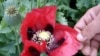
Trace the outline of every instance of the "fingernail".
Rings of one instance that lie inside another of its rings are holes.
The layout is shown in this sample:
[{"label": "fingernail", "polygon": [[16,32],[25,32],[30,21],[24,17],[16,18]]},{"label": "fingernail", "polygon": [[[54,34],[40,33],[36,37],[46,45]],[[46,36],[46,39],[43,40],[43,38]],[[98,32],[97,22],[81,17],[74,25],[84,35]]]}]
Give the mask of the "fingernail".
[{"label": "fingernail", "polygon": [[85,38],[80,34],[77,35],[77,40],[83,42],[85,41]]}]

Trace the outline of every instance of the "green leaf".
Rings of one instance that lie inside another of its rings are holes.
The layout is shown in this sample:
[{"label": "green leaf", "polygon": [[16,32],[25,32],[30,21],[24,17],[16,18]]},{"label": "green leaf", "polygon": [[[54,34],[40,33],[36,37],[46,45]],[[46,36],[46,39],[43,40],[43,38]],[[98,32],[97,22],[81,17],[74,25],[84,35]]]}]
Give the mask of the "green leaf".
[{"label": "green leaf", "polygon": [[1,48],[0,47],[0,51],[4,51],[10,53],[15,53],[16,48],[15,47],[14,43],[10,43],[5,46]]},{"label": "green leaf", "polygon": [[76,14],[78,11],[69,7],[65,7],[67,8],[67,16],[69,16],[73,19],[75,19]]},{"label": "green leaf", "polygon": [[55,5],[57,4],[53,3],[50,3],[50,2],[46,4],[46,6]]},{"label": "green leaf", "polygon": [[100,4],[100,0],[96,0],[96,3],[99,4]]},{"label": "green leaf", "polygon": [[[45,4],[48,6],[53,5],[57,5],[56,1],[57,2],[56,0],[48,0],[49,1]],[[45,1],[46,1],[46,0],[45,0]]]},{"label": "green leaf", "polygon": [[22,41],[20,36],[17,40],[18,41],[14,44],[17,45],[19,45]]},{"label": "green leaf", "polygon": [[5,36],[10,40],[16,41],[14,40],[16,39],[13,32],[9,32],[11,33],[6,33]]},{"label": "green leaf", "polygon": [[[100,56],[100,51],[98,52],[98,56]],[[100,50],[100,49],[99,49]]]},{"label": "green leaf", "polygon": [[78,9],[87,8],[87,9],[91,7],[92,6],[94,5],[91,3],[94,3],[90,0],[77,0],[77,4],[76,5]]},{"label": "green leaf", "polygon": [[70,0],[65,1],[67,0],[62,0],[65,5],[69,6],[70,2]]},{"label": "green leaf", "polygon": [[20,5],[19,10],[19,12],[22,14],[20,15],[24,17],[26,15],[25,6],[24,5]]},{"label": "green leaf", "polygon": [[0,28],[1,26],[2,28],[7,26],[7,23],[6,25],[5,21],[2,20],[0,24]]},{"label": "green leaf", "polygon": [[28,11],[26,12],[31,11],[31,9],[36,7],[36,2],[33,0],[21,0],[22,5],[24,5],[26,10]]},{"label": "green leaf", "polygon": [[17,5],[18,2],[15,0],[6,0],[4,3],[4,7],[5,9],[10,6],[13,5],[17,7],[18,7],[18,3]]},{"label": "green leaf", "polygon": [[48,0],[48,2],[54,3],[58,1],[56,0]]},{"label": "green leaf", "polygon": [[6,38],[5,34],[1,34],[0,32],[0,42],[6,42],[7,39]]},{"label": "green leaf", "polygon": [[0,3],[4,2],[4,0],[0,0]]},{"label": "green leaf", "polygon": [[9,27],[8,26],[2,19],[0,26],[0,33],[9,33],[13,30]]},{"label": "green leaf", "polygon": [[49,56],[45,53],[41,53],[40,56]]},{"label": "green leaf", "polygon": [[31,4],[29,0],[21,0],[21,2],[27,9],[31,9]]},{"label": "green leaf", "polygon": [[0,16],[3,16],[4,14],[4,10],[3,3],[0,3]]},{"label": "green leaf", "polygon": [[9,56],[9,53],[5,51],[1,51],[0,54],[0,56]]},{"label": "green leaf", "polygon": [[0,33],[8,33],[12,31],[9,27],[4,27],[6,28],[1,28],[0,31]]},{"label": "green leaf", "polygon": [[0,26],[0,33],[8,33],[12,31],[11,28],[8,27],[6,23],[2,20]]},{"label": "green leaf", "polygon": [[64,25],[68,25],[67,20],[64,16],[65,15],[61,12],[57,12],[57,21],[62,24]]}]

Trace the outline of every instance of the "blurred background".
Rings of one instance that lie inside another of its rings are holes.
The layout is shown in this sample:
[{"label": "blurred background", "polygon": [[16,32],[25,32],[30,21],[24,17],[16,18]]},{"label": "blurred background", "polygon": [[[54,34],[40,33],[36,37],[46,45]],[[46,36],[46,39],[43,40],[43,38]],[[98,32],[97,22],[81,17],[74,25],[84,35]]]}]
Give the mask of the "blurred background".
[{"label": "blurred background", "polygon": [[[21,52],[23,48],[23,44],[22,44],[19,32],[20,32],[20,25],[27,12],[31,11],[31,9],[45,6],[46,5],[56,5],[57,7],[57,11],[56,15],[57,15],[56,21],[59,23],[73,27],[75,24],[86,11],[90,8],[94,6],[99,4],[100,2],[100,0],[0,0],[0,56],[19,56],[19,55]],[[100,56],[99,52],[98,55],[99,56]],[[77,56],[79,56],[78,54]]]}]

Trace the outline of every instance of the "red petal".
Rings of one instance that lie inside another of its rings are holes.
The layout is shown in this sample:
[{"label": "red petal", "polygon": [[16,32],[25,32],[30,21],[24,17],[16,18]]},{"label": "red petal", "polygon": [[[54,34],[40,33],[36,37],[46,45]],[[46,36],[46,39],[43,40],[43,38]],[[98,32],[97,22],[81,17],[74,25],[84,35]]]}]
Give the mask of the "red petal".
[{"label": "red petal", "polygon": [[[30,54],[30,52],[27,51],[27,50],[23,50],[23,51],[20,56],[33,56]],[[34,55],[33,55],[34,56]]]},{"label": "red petal", "polygon": [[22,51],[21,56],[35,56],[37,55],[33,55],[29,50],[30,47],[34,48],[34,49],[39,52],[36,53],[40,54],[40,53],[45,51],[46,49],[45,50],[46,46],[46,43],[44,41],[42,45],[36,44],[35,42],[31,41],[25,41],[24,46],[23,53]]},{"label": "red petal", "polygon": [[78,52],[80,44],[80,42],[76,40],[76,38],[77,32],[73,29],[67,26],[62,25],[58,24],[56,24],[55,29],[55,37],[58,41],[59,40],[64,37],[65,40],[63,44],[56,49],[50,52],[49,55],[50,56],[72,56],[76,53]]},{"label": "red petal", "polygon": [[[52,26],[55,26],[55,19],[56,19],[56,10],[57,10],[56,6],[46,6],[38,9],[34,9],[32,10],[32,13],[36,15],[37,18],[36,18],[36,20],[38,23],[37,24],[39,27],[45,25],[45,24],[51,24]],[[36,24],[36,23],[35,24]],[[39,25],[38,25],[39,24]],[[41,25],[40,24],[41,24]],[[39,25],[40,25],[40,26]]]},{"label": "red petal", "polygon": [[35,31],[40,30],[45,28],[47,24],[49,24],[53,26],[54,28],[55,24],[56,11],[56,7],[54,6],[45,6],[45,7],[34,9],[30,12],[28,13],[27,14],[22,23],[21,28],[21,35],[23,43],[25,39],[26,41],[27,39],[27,29],[30,28],[31,28]]}]

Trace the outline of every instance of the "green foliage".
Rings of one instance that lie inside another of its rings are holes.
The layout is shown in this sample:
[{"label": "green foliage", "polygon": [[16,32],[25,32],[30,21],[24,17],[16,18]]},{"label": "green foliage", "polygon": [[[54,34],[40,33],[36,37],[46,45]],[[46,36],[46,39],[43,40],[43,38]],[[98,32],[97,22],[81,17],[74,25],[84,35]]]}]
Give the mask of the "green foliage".
[{"label": "green foliage", "polygon": [[62,24],[67,25],[68,25],[67,20],[64,16],[64,13],[60,12],[57,12],[57,21]]},{"label": "green foliage", "polygon": [[45,53],[41,53],[40,56],[47,56],[47,54]]},{"label": "green foliage", "polygon": [[[2,19],[5,19],[4,15],[7,5],[8,7],[10,3],[10,6],[13,1],[13,4],[16,4],[19,14],[21,15],[21,18],[22,20],[25,16],[27,12],[31,11],[31,9],[44,6],[47,5],[56,5],[58,8],[56,15],[57,13],[57,19],[56,19],[58,23],[64,24],[65,25],[69,25],[73,27],[77,21],[78,20],[79,20],[82,15],[90,8],[100,3],[100,0],[6,0],[8,1],[4,0],[0,0],[0,56],[19,56],[19,52],[20,53],[22,49],[20,36],[19,33],[19,29],[20,27],[21,22],[19,22],[20,24],[17,24],[18,23],[13,21],[14,20],[10,20],[11,18],[7,17],[6,16],[7,22],[9,19],[9,21],[7,24],[5,20]],[[14,23],[18,25],[15,26],[13,26],[7,25],[9,24],[8,23],[14,24]],[[40,55],[43,56],[47,56],[44,54]],[[19,20],[18,18],[17,21]]]}]

